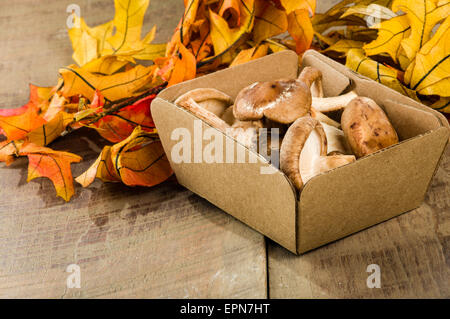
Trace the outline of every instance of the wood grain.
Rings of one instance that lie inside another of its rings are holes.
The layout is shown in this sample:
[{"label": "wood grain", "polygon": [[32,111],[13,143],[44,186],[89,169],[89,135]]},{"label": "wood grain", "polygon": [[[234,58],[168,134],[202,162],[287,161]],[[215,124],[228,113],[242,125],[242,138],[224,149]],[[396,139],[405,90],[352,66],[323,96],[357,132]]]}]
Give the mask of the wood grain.
[{"label": "wood grain", "polygon": [[[417,209],[353,235],[300,256],[294,256],[276,244],[270,242],[268,250],[269,291],[271,298],[450,298],[450,148],[448,147],[423,204]],[[379,264],[381,272],[381,288],[368,288],[366,282],[369,274],[366,270],[369,264]]]},{"label": "wood grain", "polygon": [[[265,242],[262,236],[192,193],[179,186],[174,179],[154,188],[131,188],[118,184],[105,184],[97,181],[86,190],[76,185],[76,195],[68,204],[56,197],[51,181],[44,179],[38,179],[26,184],[27,159],[20,159],[9,167],[0,164],[0,298],[169,298],[199,298],[266,298],[266,261]],[[0,105],[4,107],[18,106],[27,101],[29,81],[43,86],[56,84],[58,68],[71,63],[71,47],[66,31],[66,6],[74,1],[46,1],[20,0],[0,3]],[[106,142],[94,132],[84,129],[56,141],[51,146],[56,149],[67,150],[83,156],[84,162],[71,166],[75,177],[92,163]],[[148,31],[153,24],[158,25],[157,41],[164,41],[169,38],[183,11],[182,0],[151,1],[144,28]],[[114,16],[113,0],[90,1],[78,0],[82,15],[89,25],[101,24]],[[78,264],[81,269],[81,289],[66,289],[67,266],[71,264]]]}]

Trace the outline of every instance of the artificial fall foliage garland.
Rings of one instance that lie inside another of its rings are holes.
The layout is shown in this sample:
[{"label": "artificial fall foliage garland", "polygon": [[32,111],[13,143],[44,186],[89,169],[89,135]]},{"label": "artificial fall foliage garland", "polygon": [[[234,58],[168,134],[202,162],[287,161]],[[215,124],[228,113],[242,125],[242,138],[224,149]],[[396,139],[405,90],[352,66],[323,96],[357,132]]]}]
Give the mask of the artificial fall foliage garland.
[{"label": "artificial fall foliage garland", "polygon": [[[156,94],[164,88],[231,65],[237,65],[270,53],[292,48],[301,53],[308,49],[313,39],[313,31],[310,18],[315,9],[315,0],[278,0],[274,1],[254,0],[184,0],[185,11],[169,43],[165,44],[154,44],[155,27],[141,39],[141,32],[144,16],[150,0],[115,0],[115,16],[113,20],[99,26],[89,27],[81,17],[74,16],[74,27],[69,30],[69,36],[74,50],[73,57],[76,64],[59,69],[60,79],[54,87],[44,88],[31,85],[29,102],[18,109],[0,109],[0,131],[6,138],[0,145],[0,160],[9,165],[19,156],[28,156],[28,181],[38,177],[47,177],[53,182],[58,196],[67,201],[75,194],[70,164],[81,161],[81,157],[67,152],[55,151],[47,147],[52,141],[81,127],[92,128],[114,145],[104,147],[98,158],[85,173],[75,179],[85,188],[97,178],[110,182],[122,182],[127,185],[153,186],[166,180],[172,172],[160,142],[151,116],[150,105]],[[136,60],[148,60],[154,62],[149,66],[139,65]],[[287,32],[290,38],[272,38]]]},{"label": "artificial fall foliage garland", "polygon": [[[109,182],[122,182],[127,185],[153,186],[166,180],[172,173],[158,137],[151,115],[150,106],[153,99],[163,88],[224,68],[244,63],[268,54],[288,49],[294,50],[300,55],[311,46],[340,61],[356,71],[443,112],[450,112],[450,31],[450,0],[344,0],[323,14],[314,15],[316,0],[184,0],[185,11],[168,44],[153,44],[156,26],[142,38],[141,33],[144,16],[150,0],[114,0],[116,10],[114,20],[98,26],[89,27],[81,17],[74,16],[74,27],[69,30],[75,64],[60,69],[60,79],[54,87],[46,88],[30,85],[30,98],[27,104],[17,109],[0,109],[0,132],[7,138],[0,143],[0,160],[8,165],[21,155],[29,158],[28,180],[45,176],[53,182],[58,196],[68,201],[74,193],[73,179],[69,164],[83,160],[78,156],[67,152],[55,151],[47,147],[51,142],[81,127],[89,127],[113,144],[104,148],[90,168],[75,180],[86,188],[97,178]],[[369,27],[367,17],[375,17],[381,21]],[[150,66],[139,65],[136,60],[152,61]]]}]

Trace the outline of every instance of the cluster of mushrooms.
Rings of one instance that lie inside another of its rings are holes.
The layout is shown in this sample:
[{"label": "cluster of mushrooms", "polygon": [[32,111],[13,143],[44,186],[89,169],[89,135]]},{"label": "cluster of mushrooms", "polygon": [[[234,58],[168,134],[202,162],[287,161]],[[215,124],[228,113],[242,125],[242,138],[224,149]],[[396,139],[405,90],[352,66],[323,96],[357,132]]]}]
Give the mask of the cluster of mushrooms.
[{"label": "cluster of mushrooms", "polygon": [[[372,99],[359,96],[353,91],[334,97],[323,97],[322,72],[312,67],[305,67],[297,79],[281,79],[270,82],[256,82],[242,89],[234,100],[226,94],[213,88],[201,88],[192,90],[178,97],[174,103],[191,112],[212,126],[248,146],[258,140],[260,128],[278,128],[280,133],[280,168],[294,184],[297,189],[301,190],[307,181],[316,175],[353,162],[359,158],[399,142],[396,132],[385,113]],[[267,153],[270,157],[272,147],[269,136],[267,140]],[[340,118],[340,123],[330,117]]]}]

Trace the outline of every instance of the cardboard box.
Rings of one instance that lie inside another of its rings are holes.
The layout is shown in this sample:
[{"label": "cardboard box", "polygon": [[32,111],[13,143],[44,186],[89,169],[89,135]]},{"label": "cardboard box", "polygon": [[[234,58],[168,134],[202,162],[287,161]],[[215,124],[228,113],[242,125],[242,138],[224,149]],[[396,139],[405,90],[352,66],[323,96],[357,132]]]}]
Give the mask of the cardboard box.
[{"label": "cardboard box", "polygon": [[[186,128],[192,136],[196,133],[194,127],[195,116],[172,103],[176,97],[194,88],[211,87],[221,90],[234,98],[242,88],[257,81],[267,81],[282,78],[296,78],[298,73],[298,57],[293,51],[284,51],[170,87],[161,92],[152,104],[152,114],[160,135],[162,143],[179,183],[296,254],[302,253],[371,226],[418,207],[422,202],[431,179],[437,167],[449,138],[448,122],[441,114],[386,87],[353,72],[344,66],[314,51],[304,53],[303,64],[313,66],[322,71],[325,96],[338,95],[351,84],[359,95],[370,97],[383,107],[400,136],[400,143],[360,159],[353,163],[315,177],[309,181],[299,195],[285,175],[278,170],[273,174],[261,174],[261,168],[270,166],[264,158],[222,133],[223,145],[232,145],[237,152],[244,152],[248,160],[253,159],[257,163],[174,163],[171,157],[171,149],[179,141],[171,139],[172,130],[182,127]],[[202,121],[202,130],[210,126]],[[195,150],[199,145],[192,145],[191,155]],[[204,147],[210,141],[203,141]]]}]

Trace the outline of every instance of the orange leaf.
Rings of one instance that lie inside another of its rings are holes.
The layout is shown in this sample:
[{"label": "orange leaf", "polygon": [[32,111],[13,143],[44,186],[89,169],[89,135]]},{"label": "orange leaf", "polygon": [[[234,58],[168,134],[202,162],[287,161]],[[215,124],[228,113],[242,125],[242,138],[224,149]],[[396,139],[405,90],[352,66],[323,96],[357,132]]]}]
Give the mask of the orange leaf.
[{"label": "orange leaf", "polygon": [[70,200],[74,193],[74,190],[71,171],[70,164],[74,162],[80,162],[82,158],[76,155],[67,152],[57,151],[44,147],[38,146],[32,143],[25,144],[20,151],[20,155],[27,155],[29,160],[28,173],[28,177],[27,181],[31,181],[35,178],[42,177],[47,177],[52,181],[56,190],[58,196],[62,197],[66,201]]},{"label": "orange leaf", "polygon": [[267,55],[269,46],[267,44],[263,44],[263,45],[240,51],[240,52],[233,61],[230,65],[230,67],[245,63],[250,61],[264,56]]},{"label": "orange leaf", "polygon": [[21,142],[9,141],[2,141],[0,144],[0,162],[5,162],[8,167],[11,163],[15,161],[15,159],[18,154],[19,149],[22,143]]},{"label": "orange leaf", "polygon": [[141,65],[137,65],[128,71],[121,72],[106,76],[98,75],[89,72],[75,66],[68,67],[60,69],[60,72],[64,79],[64,87],[62,91],[63,95],[68,98],[69,97],[80,95],[92,100],[94,94],[97,89],[101,91],[105,98],[112,101],[132,96],[134,92],[135,92],[147,84],[151,77],[155,67],[153,66],[145,67]]},{"label": "orange leaf", "polygon": [[278,9],[274,6],[269,1],[261,0],[257,0],[255,3],[256,12],[255,16],[255,20],[253,32],[253,38],[257,44],[262,41],[282,33],[286,31],[288,27],[288,22],[286,12]]},{"label": "orange leaf", "polygon": [[288,14],[288,31],[296,43],[296,53],[300,54],[307,50],[310,46],[313,38],[314,32],[309,16],[308,11],[303,9],[295,10]]},{"label": "orange leaf", "polygon": [[169,86],[188,80],[195,78],[196,74],[196,59],[192,52],[185,47],[184,45],[180,44],[179,49],[179,53],[180,57],[175,56],[174,66],[168,85]]},{"label": "orange leaf", "polygon": [[40,111],[39,107],[34,104],[30,103],[25,106],[25,112],[21,111],[18,115],[4,116],[0,116],[0,127],[3,131],[9,140],[13,140],[20,139],[24,138],[28,133],[37,128],[45,123],[45,120],[39,115]]},{"label": "orange leaf", "polygon": [[97,159],[89,168],[89,169],[75,179],[78,183],[85,187],[89,186],[96,178],[98,178],[105,182],[116,182],[120,181],[120,177],[118,176],[111,159],[111,146],[105,146]]},{"label": "orange leaf", "polygon": [[115,143],[122,141],[132,133],[136,126],[141,126],[143,130],[151,133],[156,131],[155,125],[152,118],[150,108],[151,101],[154,99],[155,95],[151,95],[138,101],[133,104],[122,109],[118,112],[114,114],[105,116],[91,126],[90,126],[98,131],[100,135],[109,141]]},{"label": "orange leaf", "polygon": [[138,126],[127,139],[111,147],[107,146],[103,149],[101,154],[86,172],[75,179],[84,187],[86,187],[91,184],[95,178],[110,182],[121,181],[125,184],[131,186],[153,186],[162,182],[172,175],[172,171],[161,144],[156,135],[143,131]]},{"label": "orange leaf", "polygon": [[237,0],[224,0],[222,3],[219,11],[219,15],[223,17],[228,23],[230,28],[238,27],[240,24],[240,10],[239,1]]},{"label": "orange leaf", "polygon": [[123,183],[130,186],[154,186],[164,181],[173,174],[172,170],[165,154],[161,143],[154,134],[150,134],[141,130],[138,126],[129,137],[120,143],[113,145],[111,149],[111,154],[116,172],[118,173]]}]

